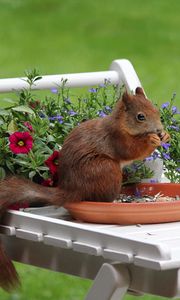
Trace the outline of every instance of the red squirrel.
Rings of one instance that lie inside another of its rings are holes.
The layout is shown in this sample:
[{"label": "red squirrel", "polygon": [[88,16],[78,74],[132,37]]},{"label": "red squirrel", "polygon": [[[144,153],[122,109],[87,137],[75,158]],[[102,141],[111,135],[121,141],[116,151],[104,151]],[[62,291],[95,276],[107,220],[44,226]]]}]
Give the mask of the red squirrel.
[{"label": "red squirrel", "polygon": [[[2,213],[11,203],[19,203],[24,201],[35,202],[46,202],[50,204],[61,206],[70,201],[104,201],[109,202],[113,201],[120,192],[122,179],[122,168],[133,161],[143,159],[151,154],[161,143],[169,140],[169,134],[164,131],[160,119],[160,115],[158,110],[146,97],[142,88],[137,87],[135,95],[128,94],[126,91],[116,105],[111,114],[103,118],[94,119],[84,122],[72,130],[65,140],[61,150],[58,173],[59,177],[59,184],[56,188],[49,187],[45,187],[24,179],[16,177],[10,177],[0,182],[0,208]],[[11,261],[6,256],[1,246],[0,248],[0,265],[3,265],[3,272],[0,271],[0,285],[4,288],[8,290],[15,286],[18,281],[18,276]]]}]

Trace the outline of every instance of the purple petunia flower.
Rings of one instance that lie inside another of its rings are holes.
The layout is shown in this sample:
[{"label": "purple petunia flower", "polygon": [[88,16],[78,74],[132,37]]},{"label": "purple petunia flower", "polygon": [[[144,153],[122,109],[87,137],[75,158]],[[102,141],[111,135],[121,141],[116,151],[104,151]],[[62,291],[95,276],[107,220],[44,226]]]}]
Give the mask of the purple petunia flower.
[{"label": "purple petunia flower", "polygon": [[176,106],[172,106],[172,113],[175,114],[176,114],[178,110]]},{"label": "purple petunia flower", "polygon": [[154,160],[153,156],[148,156],[150,157],[147,157],[143,160],[146,161],[150,161]]},{"label": "purple petunia flower", "polygon": [[179,131],[180,130],[179,126],[170,125],[169,127],[170,129],[174,129],[175,131]]},{"label": "purple petunia flower", "polygon": [[63,117],[60,115],[56,115],[58,116],[53,116],[49,117],[49,120],[55,121],[56,119],[61,125],[63,122]]},{"label": "purple petunia flower", "polygon": [[98,85],[100,86],[98,87],[104,88],[105,86],[106,85],[102,83]]},{"label": "purple petunia flower", "polygon": [[162,153],[163,158],[166,160],[170,160],[171,158],[169,153]]},{"label": "purple petunia flower", "polygon": [[107,111],[111,112],[113,110],[109,107],[111,106],[106,105],[105,108]]},{"label": "purple petunia flower", "polygon": [[160,156],[160,155],[158,151],[154,151],[152,155],[154,160],[161,157]]},{"label": "purple petunia flower", "polygon": [[160,156],[160,155],[158,151],[154,151],[150,156],[145,158],[145,161],[150,161],[154,160],[161,157]]},{"label": "purple petunia flower", "polygon": [[45,118],[46,116],[44,113],[40,112],[38,114],[40,118]]},{"label": "purple petunia flower", "polygon": [[152,179],[151,178],[150,183],[158,183],[158,179]]},{"label": "purple petunia flower", "polygon": [[164,102],[166,103],[163,103],[161,107],[164,109],[166,109],[169,105],[171,103],[168,102]]},{"label": "purple petunia flower", "polygon": [[68,113],[70,116],[74,116],[78,114],[74,111],[72,110],[69,110]]},{"label": "purple petunia flower", "polygon": [[51,91],[52,93],[57,94],[58,93],[58,89],[56,88],[52,88]]},{"label": "purple petunia flower", "polygon": [[103,118],[103,117],[107,116],[106,115],[103,110],[100,110],[98,113],[99,117]]},{"label": "purple petunia flower", "polygon": [[90,88],[89,91],[91,93],[96,93],[98,89],[96,88]]},{"label": "purple petunia flower", "polygon": [[137,188],[136,188],[134,193],[136,197],[141,197],[142,196],[141,191]]},{"label": "purple petunia flower", "polygon": [[165,150],[169,150],[167,149],[172,145],[169,143],[163,143],[162,141],[161,145]]},{"label": "purple petunia flower", "polygon": [[180,173],[180,168],[176,168],[176,171]]}]

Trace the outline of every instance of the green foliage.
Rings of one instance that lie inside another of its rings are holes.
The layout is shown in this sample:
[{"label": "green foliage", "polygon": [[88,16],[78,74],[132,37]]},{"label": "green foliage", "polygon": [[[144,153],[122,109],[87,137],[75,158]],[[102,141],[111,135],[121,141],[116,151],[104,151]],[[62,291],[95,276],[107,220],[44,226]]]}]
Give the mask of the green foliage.
[{"label": "green foliage", "polygon": [[25,89],[19,92],[16,102],[8,101],[9,105],[0,111],[0,120],[1,124],[0,131],[0,168],[1,166],[0,178],[3,179],[8,173],[20,174],[33,180],[41,182],[54,176],[46,163],[47,159],[53,155],[54,151],[59,150],[65,138],[70,131],[81,122],[90,119],[105,115],[111,111],[118,97],[120,92],[116,86],[111,85],[109,81],[105,80],[104,84],[95,88],[91,88],[83,97],[71,95],[71,90],[66,88],[66,80],[62,82],[61,87],[53,88],[51,95],[46,97],[40,101],[33,93],[31,88],[35,81],[42,79],[35,70],[31,72],[26,73],[29,89]]},{"label": "green foliage", "polygon": [[176,95],[174,94],[170,101],[163,104],[162,105],[160,110],[161,116],[162,121],[164,125],[164,127],[169,133],[171,137],[171,139],[169,143],[164,144],[163,143],[161,148],[159,149],[162,160],[163,158],[165,169],[165,174],[170,181],[172,182],[176,182],[180,183],[180,111],[176,105]]},{"label": "green foliage", "polygon": [[[1,124],[0,131],[0,168],[1,166],[0,178],[4,178],[8,173],[19,174],[41,183],[48,179],[53,180],[54,171],[47,165],[47,160],[57,151],[61,148],[65,138],[70,131],[81,122],[98,117],[103,117],[110,113],[115,104],[116,100],[120,97],[121,91],[115,86],[111,85],[110,80],[105,80],[104,84],[90,89],[82,97],[73,95],[71,90],[66,87],[66,80],[62,81],[60,87],[53,88],[51,95],[46,97],[40,101],[33,93],[31,88],[34,81],[42,79],[34,69],[32,72],[26,73],[29,89],[22,90],[18,95],[18,100],[14,103],[10,101],[10,106],[0,110],[0,120]],[[179,113],[178,109],[175,105],[175,97],[173,97],[170,102],[163,104],[160,109],[162,121],[166,130],[170,132],[171,136],[171,142],[166,144],[162,143],[162,147],[160,147],[159,152],[155,152],[148,160],[160,156],[164,161],[166,169],[166,175],[172,182],[179,182],[179,160],[180,154],[179,139],[180,135],[179,124]],[[124,184],[138,182],[145,178],[152,178],[153,172],[142,162],[137,161],[130,166],[124,168]],[[27,138],[21,137],[24,132]]]},{"label": "green foliage", "polygon": [[26,78],[27,76],[27,80],[26,80],[29,85],[30,89],[31,89],[33,84],[36,84],[34,83],[42,78],[43,77],[39,76],[39,71],[35,68],[31,70],[26,70],[25,73]]},{"label": "green foliage", "polygon": [[136,183],[140,183],[142,180],[143,179],[151,179],[153,176],[153,172],[150,168],[145,165],[144,161],[136,161],[130,165],[125,167],[124,170],[123,178],[124,177],[123,181],[123,185]]}]

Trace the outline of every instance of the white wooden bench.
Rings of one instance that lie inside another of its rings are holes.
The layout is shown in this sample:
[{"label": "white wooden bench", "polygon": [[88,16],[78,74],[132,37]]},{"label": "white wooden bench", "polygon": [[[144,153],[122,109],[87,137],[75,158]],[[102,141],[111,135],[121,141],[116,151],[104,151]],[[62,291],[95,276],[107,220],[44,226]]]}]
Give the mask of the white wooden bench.
[{"label": "white wooden bench", "polygon": [[[8,211],[2,221],[0,227],[2,238],[8,253],[13,260],[77,276],[94,280],[91,288],[85,300],[118,300],[122,298],[126,292],[141,293],[148,293],[168,297],[180,297],[180,222],[163,224],[128,226],[93,224],[88,224],[74,221],[63,208],[46,207],[42,208],[30,208],[23,211]],[[129,61],[123,59],[113,61],[109,71],[75,74],[69,74],[45,76],[33,86],[33,89],[49,89],[61,84],[61,78],[66,79],[69,87],[88,86],[104,83],[104,79],[110,79],[112,84],[124,84],[129,91],[134,91],[136,87],[141,85],[137,75],[133,67]],[[0,92],[9,92],[27,87],[26,82],[19,78],[12,78],[10,79],[0,79]]]}]

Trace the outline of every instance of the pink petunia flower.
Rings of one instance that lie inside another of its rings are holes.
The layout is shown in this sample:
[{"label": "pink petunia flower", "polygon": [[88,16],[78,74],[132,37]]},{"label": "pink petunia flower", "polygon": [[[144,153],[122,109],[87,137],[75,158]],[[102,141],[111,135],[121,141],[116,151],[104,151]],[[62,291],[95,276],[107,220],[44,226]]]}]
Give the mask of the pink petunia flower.
[{"label": "pink petunia flower", "polygon": [[30,131],[32,132],[33,130],[33,128],[31,124],[27,121],[28,122],[24,122],[24,126],[26,126],[29,130]]},{"label": "pink petunia flower", "polygon": [[33,139],[29,132],[14,132],[14,133],[10,135],[9,140],[10,142],[9,147],[14,154],[26,154],[32,149],[33,143]]},{"label": "pink petunia flower", "polygon": [[53,173],[53,175],[57,173],[57,169],[59,157],[59,151],[55,150],[51,156],[45,161],[45,163],[49,168],[52,175]]}]

